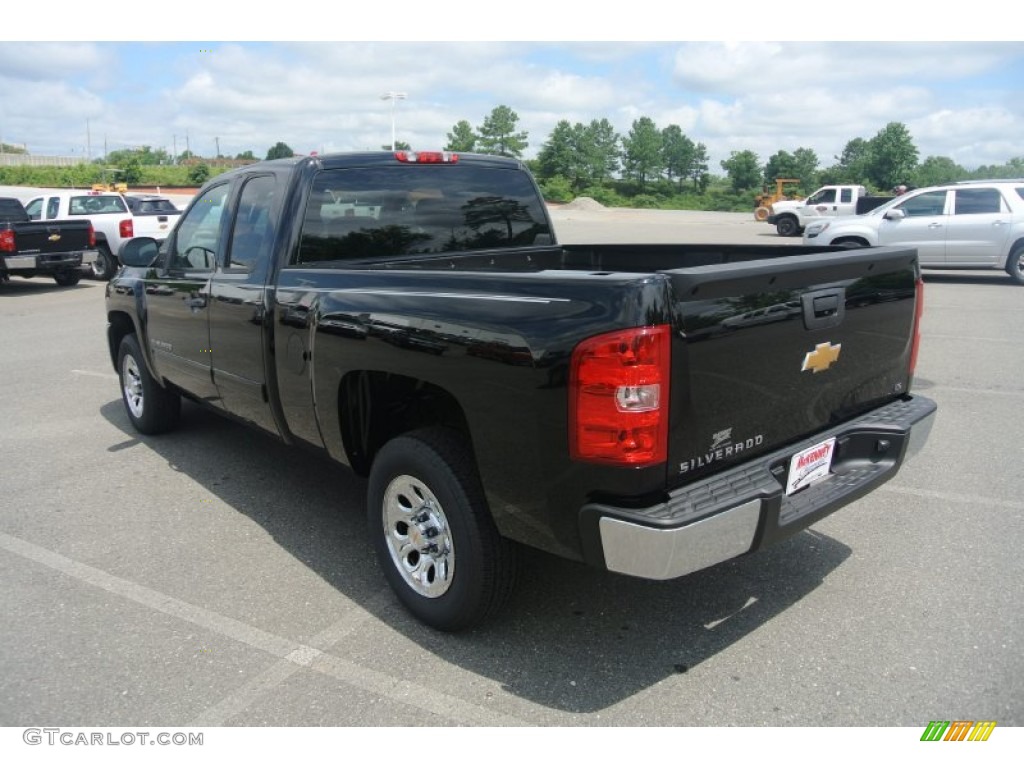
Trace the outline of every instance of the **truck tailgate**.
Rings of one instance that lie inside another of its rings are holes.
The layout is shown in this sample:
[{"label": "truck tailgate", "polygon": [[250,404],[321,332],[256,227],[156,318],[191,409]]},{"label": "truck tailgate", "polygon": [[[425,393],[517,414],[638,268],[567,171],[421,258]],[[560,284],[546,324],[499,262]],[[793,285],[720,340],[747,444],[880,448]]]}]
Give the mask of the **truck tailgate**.
[{"label": "truck tailgate", "polygon": [[23,222],[15,225],[16,244],[19,254],[25,255],[63,253],[88,249],[89,245],[88,222]]},{"label": "truck tailgate", "polygon": [[662,271],[671,280],[679,338],[673,346],[671,418],[668,473],[670,487],[687,483],[821,431],[904,395],[908,390],[919,271],[915,249],[883,248],[794,256]]}]

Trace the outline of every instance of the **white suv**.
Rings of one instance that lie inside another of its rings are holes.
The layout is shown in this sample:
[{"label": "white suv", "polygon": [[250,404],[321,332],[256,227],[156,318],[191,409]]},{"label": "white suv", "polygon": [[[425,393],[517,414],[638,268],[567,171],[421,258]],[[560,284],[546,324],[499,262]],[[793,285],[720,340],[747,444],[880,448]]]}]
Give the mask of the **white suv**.
[{"label": "white suv", "polygon": [[855,247],[897,245],[916,247],[921,266],[926,268],[973,269],[991,268],[1005,270],[1018,283],[1024,285],[1024,179],[965,182],[913,190],[865,214],[811,223],[806,229],[803,240],[804,244]]}]

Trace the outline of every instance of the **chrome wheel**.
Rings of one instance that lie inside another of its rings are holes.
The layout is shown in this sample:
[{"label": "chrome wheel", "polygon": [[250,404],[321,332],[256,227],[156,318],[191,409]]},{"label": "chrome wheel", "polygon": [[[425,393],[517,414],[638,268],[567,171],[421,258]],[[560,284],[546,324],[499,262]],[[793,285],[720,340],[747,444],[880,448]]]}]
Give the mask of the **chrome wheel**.
[{"label": "chrome wheel", "polygon": [[409,475],[399,475],[390,482],[384,493],[382,515],[383,529],[390,556],[406,584],[423,597],[436,598],[445,594],[451,585],[455,570],[454,542],[449,524],[441,505],[432,491],[421,481]]},{"label": "chrome wheel", "polygon": [[138,363],[132,355],[126,353],[122,360],[122,383],[125,402],[131,413],[137,419],[142,418],[144,406],[143,385],[142,378]]}]

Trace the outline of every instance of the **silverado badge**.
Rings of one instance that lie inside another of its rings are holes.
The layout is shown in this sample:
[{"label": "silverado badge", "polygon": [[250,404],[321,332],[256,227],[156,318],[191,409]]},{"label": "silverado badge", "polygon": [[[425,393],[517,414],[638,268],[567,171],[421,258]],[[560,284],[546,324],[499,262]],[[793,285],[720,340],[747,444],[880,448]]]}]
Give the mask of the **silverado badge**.
[{"label": "silverado badge", "polygon": [[48,240],[52,242],[56,242],[60,240],[62,236],[58,233],[54,233],[54,234],[49,235]]},{"label": "silverado badge", "polygon": [[814,374],[828,369],[832,364],[838,360],[841,348],[841,344],[832,345],[829,341],[816,345],[815,349],[805,355],[801,371],[811,370]]}]

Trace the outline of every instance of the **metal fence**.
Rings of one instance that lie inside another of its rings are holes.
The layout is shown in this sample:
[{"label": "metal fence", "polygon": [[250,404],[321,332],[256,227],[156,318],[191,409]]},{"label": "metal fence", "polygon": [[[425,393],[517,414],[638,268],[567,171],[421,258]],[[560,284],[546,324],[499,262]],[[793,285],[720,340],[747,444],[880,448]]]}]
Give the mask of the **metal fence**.
[{"label": "metal fence", "polygon": [[10,153],[0,153],[0,166],[74,166],[88,162],[84,157],[68,156],[53,156]]}]

